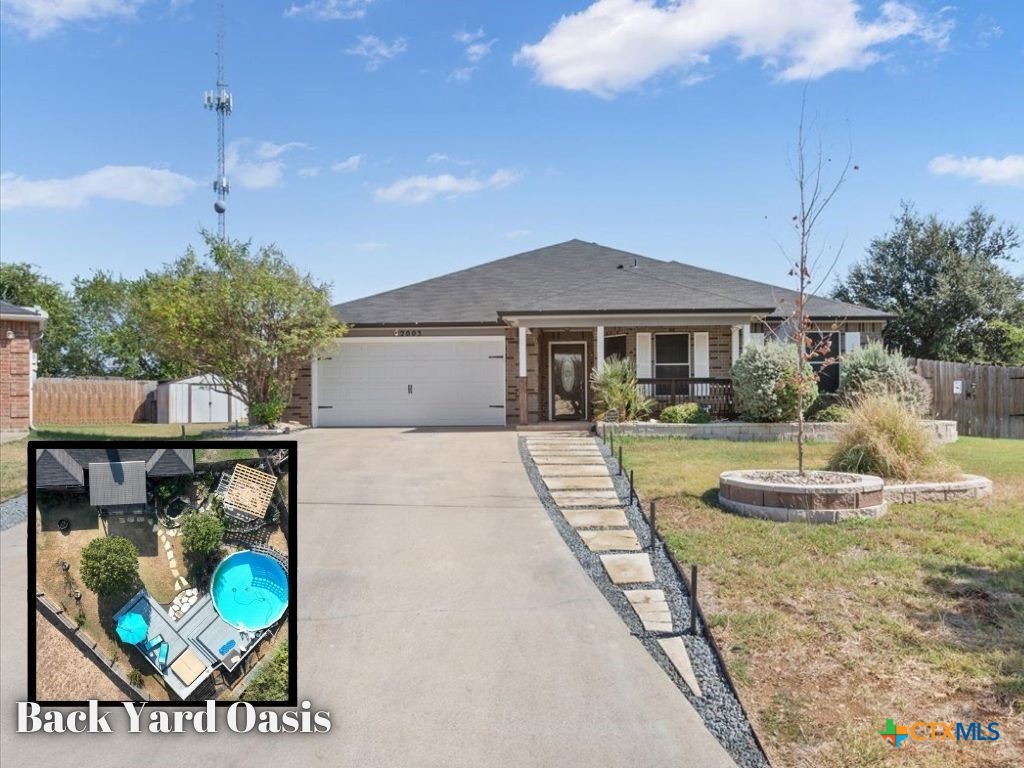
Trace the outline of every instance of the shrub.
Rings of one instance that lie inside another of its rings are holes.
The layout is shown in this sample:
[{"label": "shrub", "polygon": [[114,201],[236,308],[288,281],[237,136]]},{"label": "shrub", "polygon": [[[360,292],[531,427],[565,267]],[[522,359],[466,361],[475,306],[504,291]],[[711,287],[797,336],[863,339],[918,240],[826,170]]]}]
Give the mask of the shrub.
[{"label": "shrub", "polygon": [[829,467],[834,470],[867,474],[902,480],[939,480],[959,478],[959,470],[940,456],[934,439],[921,425],[916,417],[893,395],[863,395],[850,410],[850,417],[846,426],[841,428],[838,447],[830,458]]},{"label": "shrub", "polygon": [[666,423],[707,423],[711,421],[709,413],[697,403],[685,403],[683,404],[671,405],[662,410],[659,416],[659,421]]},{"label": "shrub", "polygon": [[128,538],[117,536],[110,536],[92,540],[82,551],[80,569],[82,580],[87,587],[99,595],[107,596],[120,595],[130,591],[138,580],[138,550]]},{"label": "shrub", "polygon": [[273,395],[265,402],[255,402],[250,404],[248,409],[249,423],[256,425],[268,425],[272,426],[280,420],[286,407],[285,401],[279,395]]},{"label": "shrub", "polygon": [[846,407],[836,404],[832,404],[815,412],[811,415],[811,420],[818,422],[845,422],[849,420],[850,416],[850,409]]},{"label": "shrub", "polygon": [[929,385],[921,376],[910,370],[902,356],[889,351],[879,342],[872,342],[844,355],[840,368],[840,389],[845,399],[849,404],[866,395],[891,395],[913,414],[920,417],[929,413],[931,402],[931,393]]},{"label": "shrub", "polygon": [[595,413],[599,419],[604,419],[609,411],[616,411],[619,421],[633,421],[648,417],[655,402],[642,394],[638,388],[635,368],[631,359],[613,358],[606,359],[602,370],[594,369],[591,373],[591,383],[594,389],[594,405]]},{"label": "shrub", "polygon": [[223,521],[216,516],[191,512],[184,517],[181,527],[182,547],[188,553],[204,557],[210,557],[219,551],[225,530]]},{"label": "shrub", "polygon": [[798,396],[802,385],[804,393],[804,410],[810,408],[818,396],[817,386],[810,363],[803,363],[801,376],[796,345],[770,342],[764,345],[748,345],[731,369],[731,376],[741,418],[747,421],[760,422],[789,421],[798,418]]},{"label": "shrub", "polygon": [[128,677],[128,682],[136,688],[141,688],[144,683],[144,679],[142,673],[137,669],[134,668],[130,670]]},{"label": "shrub", "polygon": [[289,657],[288,643],[285,639],[276,649],[273,656],[263,664],[241,695],[241,699],[251,701],[282,701],[288,699]]}]

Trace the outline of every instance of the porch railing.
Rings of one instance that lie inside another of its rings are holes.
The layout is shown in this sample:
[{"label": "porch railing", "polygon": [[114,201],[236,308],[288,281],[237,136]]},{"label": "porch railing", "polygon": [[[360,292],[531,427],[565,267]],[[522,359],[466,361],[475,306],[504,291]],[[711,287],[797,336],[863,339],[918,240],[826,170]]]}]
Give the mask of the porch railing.
[{"label": "porch railing", "polygon": [[676,404],[694,402],[705,408],[713,418],[720,419],[731,418],[734,414],[734,403],[732,383],[729,378],[639,378],[638,387],[641,393],[655,401],[655,415],[667,406]]}]

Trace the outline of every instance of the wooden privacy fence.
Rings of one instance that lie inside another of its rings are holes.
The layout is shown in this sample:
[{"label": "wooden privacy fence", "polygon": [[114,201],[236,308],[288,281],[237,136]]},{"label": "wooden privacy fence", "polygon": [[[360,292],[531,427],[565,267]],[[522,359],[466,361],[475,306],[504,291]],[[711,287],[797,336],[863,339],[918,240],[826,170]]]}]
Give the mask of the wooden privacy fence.
[{"label": "wooden privacy fence", "polygon": [[33,392],[33,422],[39,425],[72,425],[113,424],[152,421],[156,420],[155,381],[108,378],[41,378],[36,380]]},{"label": "wooden privacy fence", "polygon": [[933,412],[938,419],[956,420],[959,434],[972,436],[1024,438],[1024,367],[1008,367],[910,359],[907,363],[930,383],[933,395]]}]

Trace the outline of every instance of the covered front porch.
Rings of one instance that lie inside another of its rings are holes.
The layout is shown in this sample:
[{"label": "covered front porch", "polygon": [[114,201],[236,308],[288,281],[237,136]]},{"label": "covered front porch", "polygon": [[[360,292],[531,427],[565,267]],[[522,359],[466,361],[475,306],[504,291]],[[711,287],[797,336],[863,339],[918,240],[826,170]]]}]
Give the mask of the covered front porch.
[{"label": "covered front porch", "polygon": [[655,411],[675,403],[696,402],[708,409],[714,418],[730,418],[733,414],[732,387],[728,371],[745,346],[764,335],[751,330],[761,327],[753,317],[732,315],[642,315],[624,316],[508,315],[503,318],[510,327],[507,331],[508,388],[506,410],[509,425],[523,425],[551,422],[586,422],[594,417],[593,390],[589,382],[592,370],[603,367],[605,359],[615,356],[634,360],[641,389],[657,403]]}]

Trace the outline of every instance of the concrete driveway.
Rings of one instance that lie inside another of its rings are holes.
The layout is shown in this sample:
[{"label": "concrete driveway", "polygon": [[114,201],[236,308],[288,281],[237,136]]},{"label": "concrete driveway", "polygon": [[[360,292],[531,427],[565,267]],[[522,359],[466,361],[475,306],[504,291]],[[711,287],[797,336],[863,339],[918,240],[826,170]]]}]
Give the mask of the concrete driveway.
[{"label": "concrete driveway", "polygon": [[624,625],[563,544],[532,489],[518,455],[516,434],[504,431],[379,429],[375,430],[313,430],[299,434],[298,586],[299,696],[332,713],[334,729],[327,735],[128,736],[120,719],[117,735],[53,738],[13,735],[14,701],[23,696],[25,616],[25,525],[2,533],[2,751],[6,766],[60,763],[72,753],[77,764],[92,766],[280,763],[333,766],[731,766],[731,760],[674,685]]}]

